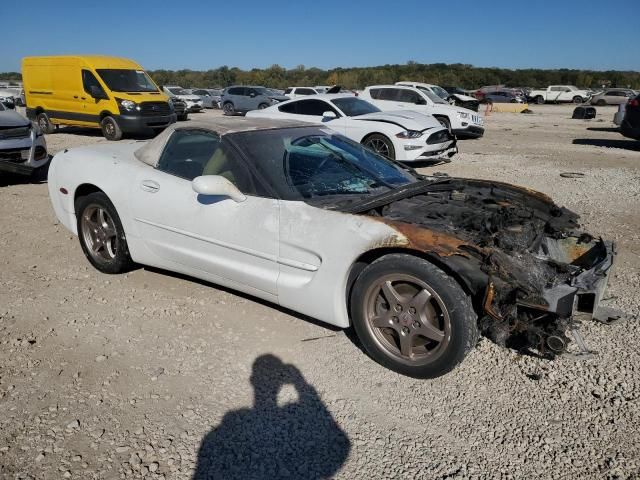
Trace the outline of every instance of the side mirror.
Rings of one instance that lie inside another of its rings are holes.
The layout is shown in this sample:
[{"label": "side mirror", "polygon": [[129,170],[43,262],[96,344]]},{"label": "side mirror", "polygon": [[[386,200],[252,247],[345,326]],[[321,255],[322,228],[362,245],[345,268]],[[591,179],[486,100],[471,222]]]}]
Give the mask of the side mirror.
[{"label": "side mirror", "polygon": [[331,111],[324,111],[322,115],[323,119],[327,120],[331,120],[337,118],[337,116],[335,112]]},{"label": "side mirror", "polygon": [[93,98],[98,99],[105,99],[109,98],[107,96],[101,88],[95,85],[91,85],[93,86],[90,86],[90,94]]},{"label": "side mirror", "polygon": [[230,198],[236,202],[242,202],[246,200],[246,196],[232,183],[223,176],[215,175],[205,175],[194,178],[192,182],[192,187],[195,192],[202,195],[217,196],[225,196]]}]

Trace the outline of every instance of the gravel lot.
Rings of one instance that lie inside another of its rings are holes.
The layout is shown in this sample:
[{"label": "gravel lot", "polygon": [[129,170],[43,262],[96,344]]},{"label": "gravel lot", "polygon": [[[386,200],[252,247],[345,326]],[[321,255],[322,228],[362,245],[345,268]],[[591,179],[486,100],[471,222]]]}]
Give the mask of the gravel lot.
[{"label": "gravel lot", "polygon": [[[3,175],[0,183],[0,478],[76,479],[299,478],[506,478],[613,479],[640,478],[640,330],[635,319],[607,326],[587,322],[581,330],[596,355],[589,359],[561,358],[553,362],[520,355],[483,339],[460,368],[443,378],[427,382],[401,377],[375,364],[354,345],[350,332],[338,331],[254,299],[209,284],[155,270],[141,269],[119,277],[100,274],[85,260],[76,239],[57,223],[49,203],[47,186]],[[572,106],[535,106],[533,114],[491,114],[484,139],[460,142],[460,155],[450,164],[424,169],[462,176],[502,180],[538,189],[581,214],[586,230],[617,240],[619,248],[617,265],[606,303],[637,316],[640,312],[640,143],[625,139],[612,128],[613,107],[598,107],[598,117],[593,121],[570,120]],[[46,138],[52,153],[74,146],[105,142],[95,131],[63,130]],[[582,172],[584,178],[562,178],[561,172]],[[211,111],[191,117],[220,114]]]}]

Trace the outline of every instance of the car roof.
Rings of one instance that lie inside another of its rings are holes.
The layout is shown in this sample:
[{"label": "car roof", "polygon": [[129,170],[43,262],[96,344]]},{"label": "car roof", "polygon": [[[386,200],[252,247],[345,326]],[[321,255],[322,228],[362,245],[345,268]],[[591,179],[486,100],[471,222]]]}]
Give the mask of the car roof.
[{"label": "car roof", "polygon": [[175,130],[195,129],[208,130],[222,136],[233,133],[252,131],[299,127],[309,127],[310,123],[301,121],[244,117],[211,117],[202,119],[193,120],[187,123],[175,123],[168,127],[156,137],[134,152],[137,159],[152,166],[156,166],[160,156],[168,139]]}]

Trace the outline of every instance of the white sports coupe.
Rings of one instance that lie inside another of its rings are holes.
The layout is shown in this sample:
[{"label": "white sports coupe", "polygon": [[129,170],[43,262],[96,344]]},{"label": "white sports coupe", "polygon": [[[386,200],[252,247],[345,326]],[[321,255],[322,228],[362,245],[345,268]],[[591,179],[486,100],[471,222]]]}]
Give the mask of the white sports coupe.
[{"label": "white sports coupe", "polygon": [[489,181],[421,176],[405,166],[389,160],[324,126],[250,118],[227,117],[172,125],[150,142],[121,142],[67,150],[54,156],[49,172],[49,194],[59,222],[79,236],[80,244],[89,262],[101,272],[116,274],[142,264],[178,272],[245,292],[339,327],[353,326],[364,348],[376,361],[400,373],[421,378],[440,376],[455,367],[475,345],[479,332],[509,346],[534,348],[543,355],[553,356],[565,350],[574,310],[596,312],[613,258],[613,244],[577,231],[576,215],[555,205],[547,196],[523,188]]},{"label": "white sports coupe", "polygon": [[432,116],[412,111],[384,112],[370,103],[349,94],[321,94],[310,97],[283,102],[264,109],[248,112],[247,116],[258,118],[287,119],[322,124],[390,159],[404,162],[442,159],[449,160],[457,151],[455,137]]}]

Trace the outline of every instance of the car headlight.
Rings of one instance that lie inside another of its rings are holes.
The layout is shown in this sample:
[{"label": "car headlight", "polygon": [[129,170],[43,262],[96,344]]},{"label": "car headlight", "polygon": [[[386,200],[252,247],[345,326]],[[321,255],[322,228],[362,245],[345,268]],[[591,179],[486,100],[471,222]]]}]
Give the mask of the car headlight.
[{"label": "car headlight", "polygon": [[124,99],[116,99],[120,107],[120,110],[123,111],[128,112],[132,112],[139,109],[138,105],[134,102],[130,100]]},{"label": "car headlight", "polygon": [[407,130],[396,134],[397,139],[398,138],[405,139],[412,139],[419,138],[422,136],[422,132],[413,130]]},{"label": "car headlight", "polygon": [[460,119],[467,119],[469,118],[469,114],[466,112],[462,112],[458,111],[457,114]]}]

